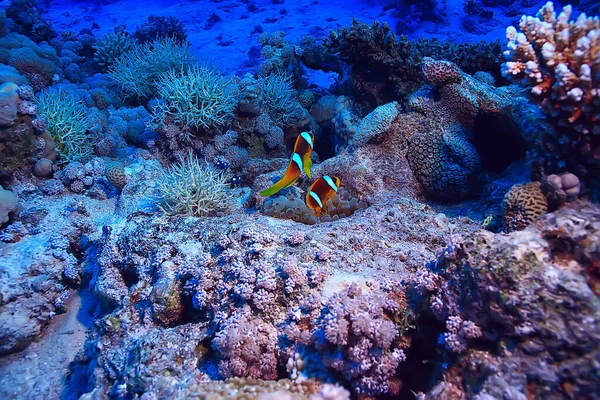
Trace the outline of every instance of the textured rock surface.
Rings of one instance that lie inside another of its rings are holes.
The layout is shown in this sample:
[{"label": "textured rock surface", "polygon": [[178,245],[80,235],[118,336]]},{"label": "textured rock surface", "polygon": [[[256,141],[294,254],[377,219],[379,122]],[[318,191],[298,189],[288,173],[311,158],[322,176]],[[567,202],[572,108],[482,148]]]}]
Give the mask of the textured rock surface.
[{"label": "textured rock surface", "polygon": [[598,380],[600,353],[600,311],[598,263],[600,259],[600,210],[595,206],[577,203],[544,217],[527,229],[507,235],[495,234],[483,231],[448,246],[433,266],[432,275],[418,281],[418,287],[428,294],[430,310],[440,321],[447,321],[451,317],[473,321],[482,331],[481,337],[469,343],[470,350],[459,358],[444,374],[444,382],[430,392],[429,398],[465,398],[473,395],[525,399],[557,396],[561,398],[592,398],[600,392],[600,384]]}]

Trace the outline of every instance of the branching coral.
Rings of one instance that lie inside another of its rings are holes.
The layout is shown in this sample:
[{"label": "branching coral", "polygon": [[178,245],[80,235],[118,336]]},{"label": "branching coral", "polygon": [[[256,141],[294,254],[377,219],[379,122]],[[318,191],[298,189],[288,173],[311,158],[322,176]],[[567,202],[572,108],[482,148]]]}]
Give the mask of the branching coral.
[{"label": "branching coral", "polygon": [[507,60],[502,66],[502,74],[509,79],[529,87],[533,96],[541,101],[542,110],[556,123],[558,134],[555,138],[546,134],[541,156],[546,159],[549,171],[568,168],[580,176],[599,174],[600,142],[600,77],[600,23],[597,17],[588,17],[583,13],[574,21],[570,20],[572,12],[571,6],[565,6],[557,17],[552,3],[548,2],[543,6],[535,17],[523,16],[519,24],[520,33],[514,26],[507,28],[507,49],[504,53]]},{"label": "branching coral", "polygon": [[190,64],[192,56],[187,44],[179,44],[174,39],[166,38],[142,45],[136,45],[129,51],[120,56],[109,69],[109,76],[118,83],[126,96],[144,99],[157,94],[157,86],[160,79],[163,74],[174,68],[183,68]]},{"label": "branching coral", "polygon": [[302,74],[299,60],[297,56],[295,46],[289,43],[285,40],[283,31],[278,31],[271,34],[265,32],[258,36],[258,42],[262,45],[261,56],[266,60],[261,63],[258,72],[258,76],[267,76],[273,74],[282,74],[291,71],[295,79],[300,79]]},{"label": "branching coral", "polygon": [[161,75],[157,85],[158,94],[162,99],[154,109],[152,120],[152,125],[165,129],[169,125],[175,124],[185,132],[193,133],[199,130],[209,131],[215,128],[225,125],[233,114],[233,110],[237,102],[236,94],[230,80],[225,78],[215,69],[202,65],[196,65],[177,70],[173,69]]},{"label": "branching coral", "polygon": [[293,112],[297,109],[301,107],[297,99],[295,90],[292,85],[291,77],[284,73],[277,73],[260,78],[259,82],[261,90],[264,108],[271,118],[274,124],[280,127],[284,127],[293,120]]},{"label": "branching coral", "polygon": [[44,118],[47,123],[48,129],[61,156],[62,161],[66,162],[77,161],[84,161],[92,156],[92,143],[87,133],[90,126],[90,122],[85,104],[79,99],[75,93],[59,88],[52,88],[41,93],[34,100],[39,109],[38,115]]},{"label": "branching coral", "polygon": [[396,37],[387,24],[376,23],[369,25],[354,20],[351,27],[331,32],[325,44],[329,51],[353,66],[352,74],[353,86],[361,89],[363,93],[355,93],[364,97],[366,92],[377,100],[378,104],[396,100],[403,104],[409,95],[419,88],[423,82],[420,69],[420,62],[425,57],[448,60],[455,63],[466,72],[486,71],[495,72],[500,62],[498,55],[500,48],[499,43],[488,43],[482,42],[474,44],[443,42],[436,39],[421,39],[413,42],[405,36]]},{"label": "branching coral", "polygon": [[197,157],[190,152],[186,158],[174,165],[159,178],[156,183],[159,194],[159,205],[164,212],[171,215],[178,214],[186,214],[199,217],[214,215],[228,211],[232,205],[232,198],[229,190],[228,177],[223,173],[201,164]]},{"label": "branching coral", "polygon": [[224,359],[219,362],[219,371],[224,378],[237,377],[246,377],[268,379],[277,379],[278,333],[272,324],[261,319],[252,317],[248,306],[237,313],[228,320],[222,330],[218,331],[213,340],[213,346],[221,355]]},{"label": "branching coral", "polygon": [[125,32],[114,32],[108,34],[97,40],[96,44],[93,46],[95,50],[94,59],[99,66],[104,70],[111,66],[117,58],[118,58],[124,53],[131,50],[135,43]]}]

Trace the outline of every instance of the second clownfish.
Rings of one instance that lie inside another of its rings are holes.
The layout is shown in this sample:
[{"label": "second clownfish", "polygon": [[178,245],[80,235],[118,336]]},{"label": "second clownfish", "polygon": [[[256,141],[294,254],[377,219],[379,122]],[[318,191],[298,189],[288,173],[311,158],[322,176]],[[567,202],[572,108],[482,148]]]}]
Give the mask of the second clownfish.
[{"label": "second clownfish", "polygon": [[341,182],[339,178],[334,176],[323,176],[316,180],[308,189],[306,197],[306,203],[309,209],[313,210],[317,216],[322,215],[325,206],[328,200],[334,197],[338,190]]},{"label": "second clownfish", "polygon": [[309,132],[302,132],[297,139],[294,148],[294,152],[284,175],[281,179],[272,186],[260,192],[260,195],[266,197],[270,196],[294,184],[301,174],[303,170],[309,178],[311,178],[311,174],[310,170],[312,166],[311,156],[314,144],[314,135]]}]

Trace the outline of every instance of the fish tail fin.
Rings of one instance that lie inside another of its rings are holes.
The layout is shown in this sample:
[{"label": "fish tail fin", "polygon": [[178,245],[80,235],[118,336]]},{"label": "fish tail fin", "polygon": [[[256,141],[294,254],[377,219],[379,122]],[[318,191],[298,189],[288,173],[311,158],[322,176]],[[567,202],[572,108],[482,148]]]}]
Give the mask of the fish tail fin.
[{"label": "fish tail fin", "polygon": [[286,171],[286,173],[280,180],[270,187],[260,192],[260,195],[264,197],[268,197],[278,192],[283,189],[288,187],[294,184],[299,175],[290,173],[290,171]]}]

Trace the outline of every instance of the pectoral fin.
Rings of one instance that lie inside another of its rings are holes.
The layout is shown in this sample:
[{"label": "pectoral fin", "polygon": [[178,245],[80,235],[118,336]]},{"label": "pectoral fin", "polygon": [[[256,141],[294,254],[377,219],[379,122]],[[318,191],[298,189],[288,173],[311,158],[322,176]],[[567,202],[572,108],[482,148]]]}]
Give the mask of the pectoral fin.
[{"label": "pectoral fin", "polygon": [[312,161],[310,157],[311,154],[310,153],[306,153],[303,159],[303,163],[304,171],[308,177],[312,179],[311,173]]}]

